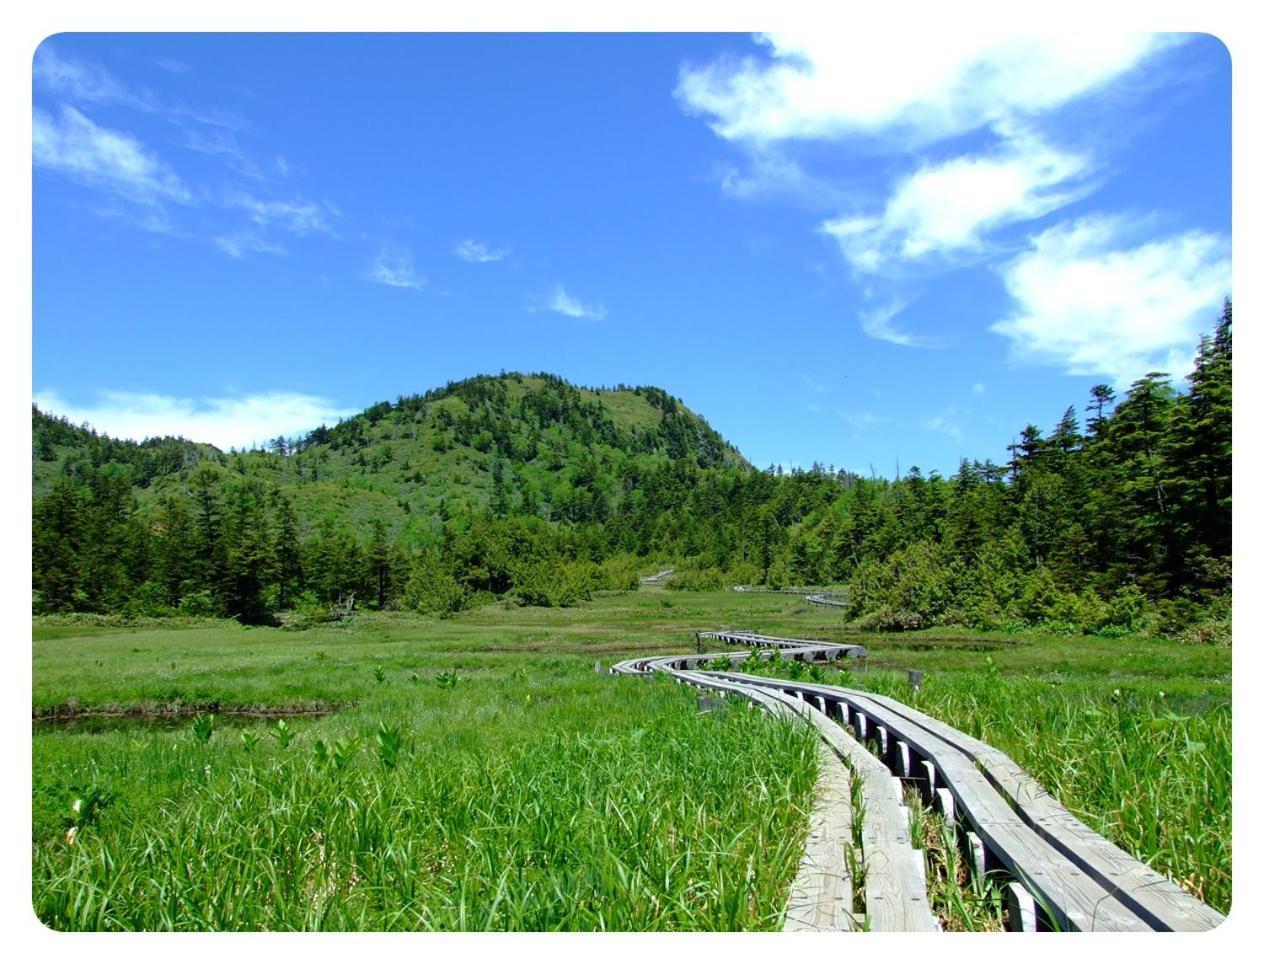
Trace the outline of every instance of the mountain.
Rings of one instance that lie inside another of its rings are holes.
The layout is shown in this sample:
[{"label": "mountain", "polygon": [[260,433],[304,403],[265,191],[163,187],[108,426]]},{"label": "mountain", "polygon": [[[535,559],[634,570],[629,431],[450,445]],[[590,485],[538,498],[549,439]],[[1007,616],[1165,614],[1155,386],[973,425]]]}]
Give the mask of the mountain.
[{"label": "mountain", "polygon": [[381,402],[334,426],[320,426],[298,439],[275,438],[265,450],[225,453],[212,446],[174,438],[151,439],[141,443],[111,439],[36,409],[33,413],[33,486],[36,499],[46,493],[57,476],[111,463],[127,466],[143,514],[174,488],[187,493],[189,480],[199,463],[216,462],[233,473],[275,484],[294,504],[304,536],[321,527],[360,533],[378,519],[393,538],[408,546],[435,529],[438,522],[485,506],[497,514],[523,513],[571,523],[603,522],[618,506],[629,481],[671,460],[693,461],[701,468],[751,468],[743,456],[679,399],[656,387],[581,388],[551,374],[479,375],[419,394]]}]

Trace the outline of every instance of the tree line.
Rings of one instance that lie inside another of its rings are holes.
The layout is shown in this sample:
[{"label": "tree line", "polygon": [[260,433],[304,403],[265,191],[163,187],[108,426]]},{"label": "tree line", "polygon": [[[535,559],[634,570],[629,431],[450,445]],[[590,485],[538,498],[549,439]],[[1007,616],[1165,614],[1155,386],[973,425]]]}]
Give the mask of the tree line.
[{"label": "tree line", "polygon": [[[864,626],[896,630],[949,622],[983,627],[1030,625],[1075,632],[1132,631],[1145,626],[1174,634],[1216,620],[1227,627],[1232,545],[1232,308],[1228,300],[1213,333],[1202,339],[1186,392],[1178,392],[1167,373],[1150,372],[1120,396],[1102,384],[1046,433],[1029,424],[1011,446],[1007,464],[964,459],[950,478],[912,468],[893,481],[828,470],[755,471],[711,430],[660,389],[635,388],[663,414],[658,427],[634,432],[559,378],[510,403],[505,380],[484,376],[374,407],[357,418],[250,457],[216,461],[181,439],[135,444],[101,440],[94,458],[71,459],[33,509],[35,611],[82,611],[235,616],[246,621],[267,621],[279,610],[326,607],[353,594],[362,606],[449,612],[507,595],[537,605],[566,605],[602,589],[632,588],[639,570],[675,562],[677,588],[709,588],[737,582],[774,586],[848,584],[850,616]],[[343,447],[382,462],[379,422],[395,420],[399,445],[425,417],[438,438],[488,455],[488,498],[445,505],[418,537],[400,539],[397,522],[365,512],[353,527],[300,519],[280,465],[320,462]],[[165,471],[176,481],[142,509],[135,489]],[[466,402],[462,412],[442,419],[428,409],[454,393]],[[529,468],[550,473],[547,492],[528,483]]]}]

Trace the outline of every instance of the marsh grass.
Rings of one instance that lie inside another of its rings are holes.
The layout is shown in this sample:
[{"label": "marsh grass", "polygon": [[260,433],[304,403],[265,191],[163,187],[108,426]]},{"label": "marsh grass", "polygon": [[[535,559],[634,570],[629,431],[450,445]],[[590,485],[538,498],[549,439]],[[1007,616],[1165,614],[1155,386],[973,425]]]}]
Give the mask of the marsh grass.
[{"label": "marsh grass", "polygon": [[[371,613],[297,632],[208,621],[131,626],[39,619],[34,627],[33,716],[71,705],[84,712],[200,711],[217,714],[211,735],[202,743],[187,718],[150,727],[130,716],[112,728],[39,726],[33,730],[33,900],[40,917],[58,928],[563,928],[704,929],[777,927],[806,827],[817,756],[756,712],[718,711],[699,716],[690,689],[594,674],[592,666],[634,655],[694,652],[697,629],[730,629],[865,643],[870,657],[827,672],[825,681],[890,693],[1004,749],[1093,827],[1224,910],[1230,897],[1229,654],[1225,650],[1130,638],[1105,640],[943,630],[882,636],[851,633],[833,610],[802,606],[796,596],[689,592],[644,591],[604,595],[570,609],[483,607],[447,619]],[[68,845],[70,806],[86,790],[101,800]],[[272,724],[233,713],[334,708],[326,717],[293,716]],[[377,736],[381,723],[401,731],[393,769],[383,762]],[[927,671],[922,690],[914,697],[903,674],[911,666]]]},{"label": "marsh grass", "polygon": [[[34,905],[41,920],[58,929],[526,929],[769,929],[777,927],[800,854],[815,775],[816,747],[808,730],[734,708],[699,715],[685,688],[623,680],[618,699],[633,705],[618,726],[603,725],[595,706],[578,699],[548,712],[572,715],[570,727],[538,726],[497,748],[496,733],[455,742],[405,716],[331,743],[322,736],[336,721],[291,728],[290,742],[220,742],[160,732],[125,742],[102,737],[88,753],[69,754],[105,786],[128,788],[120,805],[68,843],[53,827],[36,828]],[[142,795],[131,781],[137,773],[158,781]]]}]

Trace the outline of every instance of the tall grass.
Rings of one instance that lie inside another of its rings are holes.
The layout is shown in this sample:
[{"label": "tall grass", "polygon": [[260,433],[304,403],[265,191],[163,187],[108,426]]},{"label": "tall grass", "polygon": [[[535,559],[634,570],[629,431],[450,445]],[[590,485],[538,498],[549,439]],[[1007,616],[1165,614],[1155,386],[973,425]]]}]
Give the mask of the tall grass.
[{"label": "tall grass", "polygon": [[592,930],[764,929],[777,928],[802,847],[816,766],[815,740],[806,729],[727,707],[699,716],[692,695],[668,685],[641,685],[644,726],[537,734],[497,752],[485,744],[472,753],[403,738],[406,723],[383,723],[362,738],[351,761],[337,766],[327,744],[301,737],[285,748],[260,742],[247,751],[239,739],[219,744],[161,733],[127,750],[127,773],[179,775],[156,810],[81,828],[72,844],[47,821],[36,836],[34,904],[39,918],[57,929],[397,929]]}]

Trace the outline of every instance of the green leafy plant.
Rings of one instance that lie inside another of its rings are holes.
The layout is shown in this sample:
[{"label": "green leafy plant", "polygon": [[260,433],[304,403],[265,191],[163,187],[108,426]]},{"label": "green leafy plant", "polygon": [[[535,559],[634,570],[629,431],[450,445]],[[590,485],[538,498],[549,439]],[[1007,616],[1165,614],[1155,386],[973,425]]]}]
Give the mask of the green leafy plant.
[{"label": "green leafy plant", "polygon": [[294,736],[294,732],[285,719],[281,717],[276,723],[271,732],[281,749],[287,749]]},{"label": "green leafy plant", "polygon": [[394,769],[404,748],[404,736],[402,728],[397,725],[388,724],[384,721],[379,723],[375,736],[377,753],[380,761],[385,768]]},{"label": "green leafy plant", "polygon": [[200,743],[208,743],[213,735],[215,724],[215,714],[212,713],[208,714],[199,714],[194,717],[192,723],[192,734]]}]

